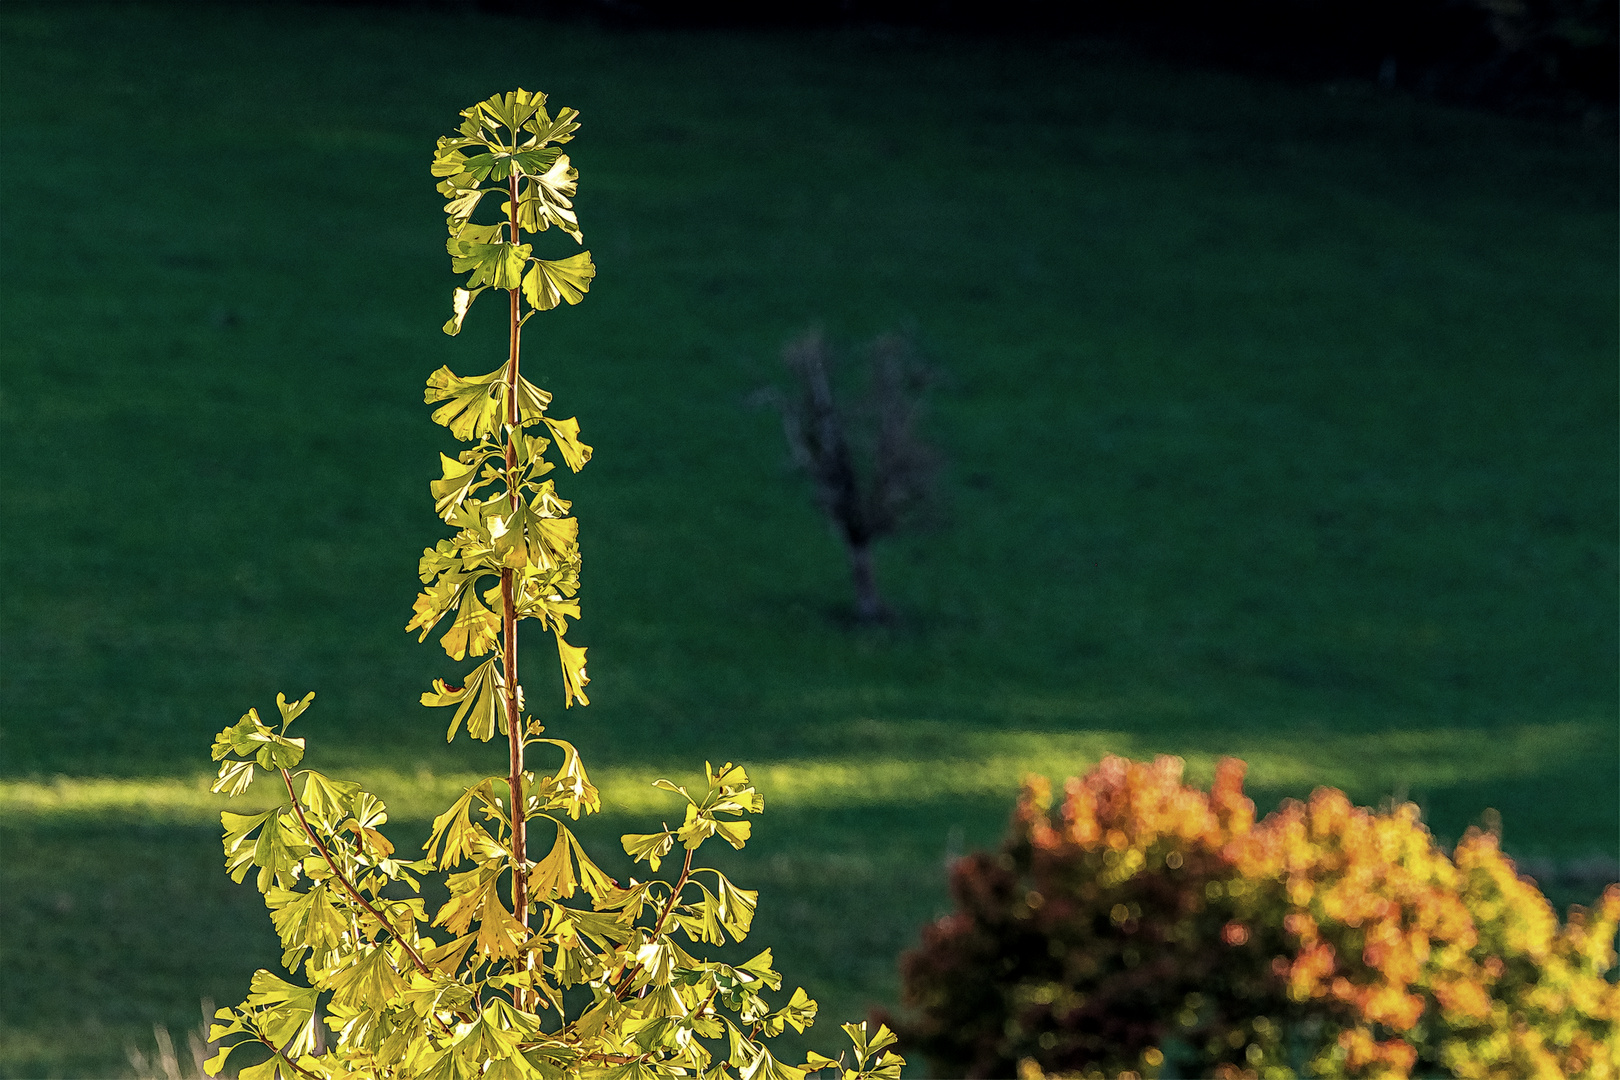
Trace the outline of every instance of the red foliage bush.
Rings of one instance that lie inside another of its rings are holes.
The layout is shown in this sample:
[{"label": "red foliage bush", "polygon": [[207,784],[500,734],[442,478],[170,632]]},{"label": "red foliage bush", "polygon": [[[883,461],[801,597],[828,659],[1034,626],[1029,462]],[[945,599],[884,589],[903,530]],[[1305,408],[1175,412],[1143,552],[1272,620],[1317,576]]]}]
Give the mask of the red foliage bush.
[{"label": "red foliage bush", "polygon": [[1222,760],[1210,793],[1183,784],[1181,761],[1163,756],[1150,765],[1110,757],[1085,776],[1069,780],[1056,810],[1045,780],[1027,781],[1002,850],[962,858],[951,872],[957,910],[924,930],[921,945],[901,960],[905,999],[913,1018],[889,1023],[943,1075],[1290,1076],[1620,1077],[1620,988],[1607,981],[1620,919],[1620,887],[1611,885],[1592,914],[1575,907],[1563,926],[1533,883],[1518,876],[1491,834],[1472,829],[1449,857],[1435,845],[1411,804],[1380,813],[1354,807],[1339,790],[1318,789],[1305,804],[1289,801],[1259,824],[1242,789],[1243,762]]}]

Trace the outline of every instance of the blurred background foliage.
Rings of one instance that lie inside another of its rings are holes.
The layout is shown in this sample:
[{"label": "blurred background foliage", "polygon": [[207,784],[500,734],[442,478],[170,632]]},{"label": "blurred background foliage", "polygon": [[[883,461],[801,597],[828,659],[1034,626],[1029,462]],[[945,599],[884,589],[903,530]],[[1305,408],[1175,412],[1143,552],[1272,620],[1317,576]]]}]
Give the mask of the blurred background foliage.
[{"label": "blurred background foliage", "polygon": [[[6,5],[0,12],[1,447],[5,456],[0,725],[0,1073],[108,1076],[155,1022],[191,1027],[199,997],[232,1002],[278,951],[260,900],[221,873],[216,801],[205,795],[209,735],[276,692],[320,691],[305,725],[315,766],[364,778],[392,803],[394,842],[407,848],[468,775],[500,769],[498,749],[443,744],[441,720],[415,704],[443,655],[405,633],[419,551],[440,535],[426,492],[443,439],[420,400],[428,372],[498,363],[502,327],[475,313],[461,339],[440,335],[451,285],[428,160],[433,139],[466,101],[522,84],[582,110],[580,212],[602,273],[586,304],[546,317],[529,336],[528,362],[598,455],[567,487],[582,521],[591,708],[541,715],[581,748],[611,808],[591,835],[602,850],[670,812],[645,782],[729,757],[756,769],[768,812],[728,874],[763,893],[755,937],[840,1020],[896,997],[895,956],[944,905],[944,860],[1000,836],[1021,773],[1079,773],[1105,753],[1179,753],[1202,782],[1220,753],[1244,756],[1261,809],[1329,782],[1363,803],[1410,796],[1443,840],[1497,808],[1508,852],[1536,862],[1558,902],[1593,898],[1617,848],[1615,141],[1589,126],[1457,109],[1359,77],[1277,78],[1183,63],[1121,37],[833,26],[703,28],[428,8]],[[789,467],[775,419],[745,406],[787,341],[817,321],[842,342],[909,325],[941,372],[925,434],[944,456],[942,524],[878,552],[892,624],[853,632],[844,557]]]}]

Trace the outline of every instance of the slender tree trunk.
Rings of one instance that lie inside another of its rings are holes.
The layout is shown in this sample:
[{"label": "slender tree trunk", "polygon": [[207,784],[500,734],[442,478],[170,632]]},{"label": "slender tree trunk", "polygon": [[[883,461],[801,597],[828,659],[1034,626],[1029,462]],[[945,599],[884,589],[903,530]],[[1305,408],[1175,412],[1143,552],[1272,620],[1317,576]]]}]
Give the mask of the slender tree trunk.
[{"label": "slender tree trunk", "polygon": [[880,622],[887,618],[887,610],[877,589],[872,563],[871,542],[845,541],[856,595],[856,611],[858,621],[865,624]]},{"label": "slender tree trunk", "polygon": [[[515,612],[514,571],[508,567],[501,572],[503,669],[506,686],[506,713],[509,744],[509,769],[511,840],[514,861],[512,895],[515,916],[527,930],[529,922],[526,874],[527,870],[523,744],[523,734],[517,699],[517,620]],[[517,433],[520,326],[520,288],[510,290],[510,329],[507,377],[507,423],[505,459],[509,477],[516,466],[516,450],[513,440]],[[519,242],[517,177],[514,173],[509,182],[510,207],[509,224],[511,242],[515,245]],[[521,494],[515,487],[511,492],[513,511],[517,509]],[[516,1003],[523,1008],[526,996],[519,990],[515,995]]]}]

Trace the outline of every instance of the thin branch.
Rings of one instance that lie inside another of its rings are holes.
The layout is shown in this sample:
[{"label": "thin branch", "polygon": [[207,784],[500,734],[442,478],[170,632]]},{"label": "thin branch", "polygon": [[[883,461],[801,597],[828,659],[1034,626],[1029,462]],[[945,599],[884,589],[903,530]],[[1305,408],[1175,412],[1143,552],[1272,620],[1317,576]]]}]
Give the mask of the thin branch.
[{"label": "thin branch", "polygon": [[688,849],[686,853],[682,872],[673,888],[665,908],[653,930],[652,936],[655,940],[662,931],[667,920],[677,903],[678,898],[691,875],[693,858],[695,854],[695,849]]},{"label": "thin branch", "polygon": [[303,1068],[284,1054],[280,1054],[282,1061],[302,1076],[310,1078],[310,1080],[320,1080],[316,1076]]},{"label": "thin branch", "polygon": [[357,903],[361,906],[402,945],[418,970],[424,974],[431,974],[431,970],[412,946],[360,893],[356,887],[338,866],[324,843],[308,823],[292,786],[290,773],[284,767],[281,771],[293,808],[302,828],[320,853],[334,875]]},{"label": "thin branch", "polygon": [[[509,755],[509,791],[512,802],[510,814],[511,843],[513,855],[512,896],[514,912],[526,934],[529,929],[527,882],[527,833],[525,819],[525,793],[523,788],[524,742],[517,702],[517,618],[514,591],[515,572],[510,568],[501,569],[503,667]],[[510,291],[509,357],[507,368],[507,422],[503,437],[508,490],[514,514],[520,507],[521,493],[510,481],[516,470],[516,447],[512,439],[520,420],[518,400],[521,322],[521,288],[515,285]],[[509,218],[510,242],[515,246],[520,239],[518,178],[515,170],[509,174]],[[513,987],[514,1005],[526,1008],[528,995],[519,987]],[[525,955],[524,968],[532,972],[534,960],[532,951]]]},{"label": "thin branch", "polygon": [[277,1047],[271,1042],[255,1027],[252,1033],[254,1040],[272,1050],[273,1054],[279,1057],[301,1075],[307,1077],[311,1080],[320,1080],[315,1075],[304,1069],[288,1057],[283,1049]]},{"label": "thin branch", "polygon": [[[690,877],[695,849],[687,849],[683,869],[650,936],[653,941],[657,939],[677,903],[682,890]],[[623,983],[615,994],[615,998],[622,1001],[628,992],[633,981],[633,975],[627,975]]]}]

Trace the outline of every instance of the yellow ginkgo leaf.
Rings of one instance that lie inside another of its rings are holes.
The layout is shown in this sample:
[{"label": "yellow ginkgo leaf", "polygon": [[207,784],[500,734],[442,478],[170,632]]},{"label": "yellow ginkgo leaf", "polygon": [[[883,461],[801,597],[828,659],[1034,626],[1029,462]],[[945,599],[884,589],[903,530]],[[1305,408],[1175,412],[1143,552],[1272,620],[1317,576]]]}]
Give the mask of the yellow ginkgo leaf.
[{"label": "yellow ginkgo leaf", "polygon": [[455,620],[441,639],[441,644],[451,659],[462,660],[468,655],[481,656],[489,652],[497,644],[501,623],[500,616],[483,605],[474,591],[468,589],[463,595]]},{"label": "yellow ginkgo leaf", "polygon": [[561,260],[534,260],[523,279],[524,296],[534,308],[541,311],[549,311],[564,302],[571,305],[577,304],[589,290],[596,271],[590,252],[585,251]]},{"label": "yellow ginkgo leaf", "polygon": [[565,420],[553,420],[548,417],[543,420],[552,433],[558,450],[571,470],[578,473],[590,459],[592,454],[592,447],[579,441],[579,425],[576,418],[569,418]]},{"label": "yellow ginkgo leaf", "polygon": [[589,701],[582,688],[590,682],[585,670],[587,648],[574,646],[566,642],[561,634],[554,632],[556,638],[565,686],[565,707],[570,707],[576,699],[581,704],[588,705]]}]

